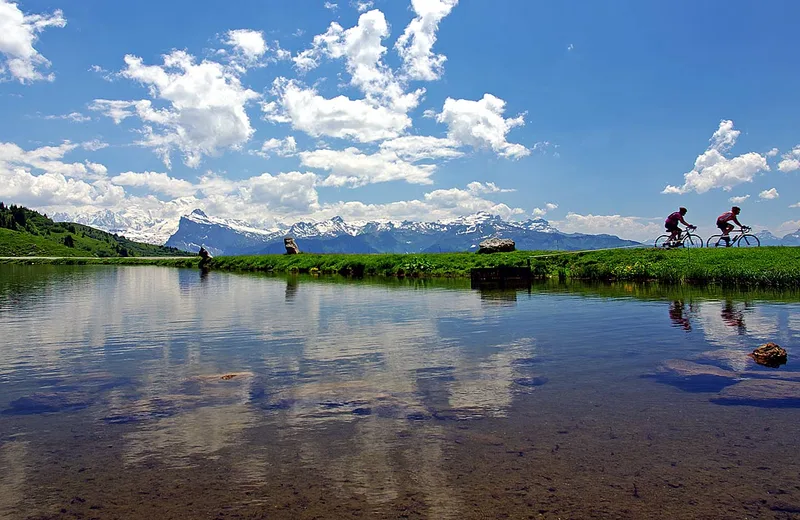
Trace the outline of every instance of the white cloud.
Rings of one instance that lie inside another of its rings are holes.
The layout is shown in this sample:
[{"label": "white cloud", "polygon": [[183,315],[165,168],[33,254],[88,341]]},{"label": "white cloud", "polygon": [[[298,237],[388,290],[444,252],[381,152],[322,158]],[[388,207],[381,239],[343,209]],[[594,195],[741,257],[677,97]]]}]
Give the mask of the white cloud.
[{"label": "white cloud", "polygon": [[151,172],[124,172],[110,179],[113,184],[124,186],[145,187],[154,192],[161,193],[174,197],[182,197],[192,195],[198,190],[193,184],[185,180],[173,178],[165,173]]},{"label": "white cloud", "polygon": [[667,194],[684,194],[692,191],[701,194],[715,188],[721,188],[728,190],[739,184],[752,181],[758,172],[770,170],[765,157],[755,152],[751,152],[729,159],[722,154],[734,146],[740,132],[733,129],[733,122],[729,120],[723,120],[710,139],[711,144],[707,150],[696,159],[693,170],[683,175],[685,181],[683,186],[675,186],[669,185],[661,192]]},{"label": "white cloud", "polygon": [[515,189],[510,189],[502,188],[498,187],[495,183],[491,182],[482,183],[477,181],[473,181],[467,185],[467,191],[475,195],[493,193],[506,193],[518,191]]},{"label": "white cloud", "polygon": [[532,211],[532,215],[535,217],[541,217],[545,216],[548,212],[552,211],[558,208],[558,204],[547,202],[544,208],[535,207]]},{"label": "white cloud", "polygon": [[267,159],[273,153],[281,157],[286,157],[296,155],[297,151],[297,146],[295,138],[291,136],[283,139],[272,138],[264,142],[259,152],[255,153]]},{"label": "white cloud", "polygon": [[325,56],[334,59],[343,58],[353,86],[360,89],[366,96],[366,100],[370,105],[387,107],[397,112],[405,113],[416,107],[424,92],[424,88],[406,94],[404,84],[396,78],[392,70],[381,60],[388,49],[381,42],[389,36],[389,26],[383,13],[376,9],[360,15],[357,25],[345,30],[337,22],[331,23],[326,33],[314,36],[312,48],[302,52],[293,59],[299,71],[304,72],[318,66],[320,57]]},{"label": "white cloud", "polygon": [[538,152],[542,154],[547,154],[548,150],[552,150],[552,157],[560,157],[560,153],[556,150],[561,146],[548,141],[541,141],[535,143],[531,149],[535,152]]},{"label": "white cloud", "polygon": [[219,63],[205,60],[198,64],[192,56],[183,51],[174,51],[164,57],[164,66],[145,65],[140,57],[125,55],[126,68],[121,72],[122,76],[139,82],[149,87],[150,96],[168,104],[166,108],[155,108],[150,100],[129,101],[95,100],[89,109],[101,111],[117,123],[136,114],[145,124],[141,130],[143,137],[138,144],[154,149],[169,168],[171,152],[177,149],[183,153],[185,165],[197,167],[205,155],[216,155],[223,148],[239,149],[254,132],[244,107],[250,101],[259,97],[257,93],[243,87],[238,77]]},{"label": "white cloud", "polygon": [[776,188],[771,188],[771,189],[760,192],[759,197],[760,199],[769,200],[775,199],[779,197],[779,194]]},{"label": "white cloud", "polygon": [[778,148],[773,148],[765,154],[768,157],[773,157],[777,156],[779,152]]},{"label": "white cloud", "polygon": [[622,238],[640,241],[650,240],[661,234],[663,230],[660,219],[653,219],[631,216],[609,215],[585,215],[569,212],[563,221],[553,221],[552,224],[562,231],[570,233],[576,233],[597,234],[602,233],[616,235]]},{"label": "white cloud", "polygon": [[800,202],[793,204],[788,207],[792,208],[800,208]]},{"label": "white cloud", "polygon": [[315,90],[302,87],[294,81],[279,77],[275,82],[274,94],[279,98],[277,102],[264,103],[262,107],[268,120],[281,123],[291,122],[293,128],[315,137],[326,136],[341,138],[350,138],[363,142],[368,142],[396,137],[411,125],[411,119],[404,113],[397,112],[383,106],[374,106],[363,100],[352,100],[342,95],[331,99],[320,96]]},{"label": "white cloud", "polygon": [[734,204],[741,203],[747,200],[750,196],[748,193],[747,195],[741,196],[734,196],[729,198],[729,202],[734,203]]},{"label": "white cloud", "polygon": [[95,151],[106,148],[110,145],[97,139],[92,140],[81,143],[81,147],[89,151]]},{"label": "white cloud", "polygon": [[800,144],[794,148],[794,149],[787,153],[782,156],[782,161],[778,165],[778,169],[783,172],[786,173],[798,170],[800,170]]},{"label": "white cloud", "polygon": [[27,151],[13,143],[0,143],[0,171],[7,172],[13,170],[24,172],[34,170],[46,173],[82,179],[100,179],[106,175],[107,170],[104,165],[88,161],[73,163],[66,163],[60,160],[68,153],[79,147],[80,145],[66,141],[57,146],[46,146]]},{"label": "white cloud", "polygon": [[25,14],[19,9],[18,5],[7,0],[0,0],[0,52],[6,60],[0,62],[0,78],[8,74],[22,84],[40,80],[53,81],[54,77],[53,73],[45,75],[40,69],[50,67],[50,62],[34,48],[39,33],[48,27],[63,27],[67,24],[61,10],[56,10],[51,15],[41,14]]},{"label": "white cloud", "polygon": [[78,112],[70,112],[72,113],[57,115],[47,115],[42,118],[48,120],[70,120],[68,121],[79,123],[91,121],[91,117],[82,114]]},{"label": "white cloud", "polygon": [[315,188],[317,181],[317,176],[312,173],[289,172],[276,175],[265,173],[259,176],[248,179],[242,186],[242,194],[245,200],[252,204],[264,204],[273,211],[304,212],[314,211],[319,208],[317,192]]},{"label": "white cloud", "polygon": [[360,0],[355,2],[355,6],[358,12],[361,13],[365,12],[373,7],[374,3],[373,1],[360,1]]},{"label": "white cloud", "polygon": [[781,224],[778,228],[776,234],[780,236],[790,233],[793,233],[800,230],[800,220],[789,220],[791,221],[786,221]]},{"label": "white cloud", "polygon": [[238,71],[242,72],[248,68],[260,65],[259,60],[264,56],[268,49],[267,43],[264,39],[263,32],[247,29],[228,30],[224,42],[234,48],[234,53],[231,59],[231,63]]},{"label": "white cloud", "polygon": [[447,98],[444,104],[442,112],[436,116],[437,121],[448,125],[448,137],[464,145],[468,145],[477,148],[490,148],[501,156],[516,159],[529,155],[531,151],[519,144],[509,143],[506,139],[508,132],[515,127],[524,125],[524,115],[522,114],[514,118],[504,118],[505,101],[487,93],[478,101]]},{"label": "white cloud", "polygon": [[463,156],[463,152],[458,150],[459,143],[451,139],[426,136],[404,136],[382,142],[380,146],[381,151],[392,152],[403,158],[412,162],[428,159],[450,159]]},{"label": "white cloud", "polygon": [[436,34],[440,21],[449,14],[457,4],[459,0],[412,0],[411,5],[417,16],[409,24],[402,35],[398,39],[395,45],[396,50],[403,60],[403,72],[412,80],[434,81],[440,78],[443,72],[443,65],[447,58],[443,55],[433,54],[432,49],[437,39]]},{"label": "white cloud", "polygon": [[366,154],[353,147],[342,150],[318,150],[300,153],[301,162],[305,167],[323,169],[332,173],[322,181],[321,186],[341,187],[346,186],[357,187],[369,184],[401,180],[415,184],[431,184],[430,176],[434,173],[436,166],[431,164],[417,165],[403,159],[396,153],[391,151],[380,151],[374,154]]},{"label": "white cloud", "polygon": [[334,11],[338,9],[338,5],[337,3],[333,3],[329,1],[327,1],[323,4],[326,9]]},{"label": "white cloud", "polygon": [[574,50],[574,44],[572,44],[570,43],[567,48],[568,51],[570,51]]}]

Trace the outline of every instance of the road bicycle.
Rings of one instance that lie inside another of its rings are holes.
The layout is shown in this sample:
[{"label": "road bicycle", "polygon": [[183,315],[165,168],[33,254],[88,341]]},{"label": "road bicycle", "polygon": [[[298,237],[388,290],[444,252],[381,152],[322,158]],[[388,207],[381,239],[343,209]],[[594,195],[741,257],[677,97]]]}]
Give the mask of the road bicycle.
[{"label": "road bicycle", "polygon": [[665,234],[658,237],[655,241],[655,248],[672,248],[676,247],[693,248],[703,247],[703,239],[698,235],[691,232],[696,228],[687,228],[685,229],[681,229],[681,233],[674,241],[669,241],[671,234]]},{"label": "road bicycle", "polygon": [[752,229],[743,225],[743,227],[732,232],[729,236],[730,242],[726,244],[722,234],[713,235],[708,240],[706,244],[707,247],[718,247],[723,246],[730,247],[734,245],[738,247],[760,247],[760,241],[758,237],[748,232]]}]

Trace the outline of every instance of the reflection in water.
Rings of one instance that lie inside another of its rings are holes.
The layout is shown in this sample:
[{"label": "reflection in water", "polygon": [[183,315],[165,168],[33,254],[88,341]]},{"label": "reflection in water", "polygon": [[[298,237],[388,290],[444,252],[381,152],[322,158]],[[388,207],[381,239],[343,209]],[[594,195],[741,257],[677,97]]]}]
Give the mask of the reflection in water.
[{"label": "reflection in water", "polygon": [[[428,281],[335,283],[298,276],[279,278],[144,267],[140,268],[14,271],[15,284],[8,282],[0,268],[0,330],[7,343],[0,351],[0,411],[0,458],[12,470],[0,475],[0,510],[17,512],[36,485],[26,468],[54,458],[42,439],[46,431],[57,438],[61,421],[73,419],[88,436],[67,455],[92,460],[97,446],[117,449],[121,469],[133,476],[158,470],[187,471],[200,480],[211,462],[226,465],[223,481],[234,497],[238,488],[303,486],[299,475],[319,475],[328,500],[358,497],[380,515],[411,500],[424,504],[424,514],[433,518],[460,518],[475,514],[472,495],[492,487],[488,480],[466,489],[465,480],[491,472],[497,458],[511,454],[522,461],[524,448],[554,458],[537,461],[542,472],[555,471],[559,458],[569,453],[570,429],[560,424],[567,418],[588,428],[595,421],[602,432],[624,427],[605,416],[618,407],[625,421],[640,421],[628,412],[675,399],[666,389],[647,386],[637,376],[669,357],[715,351],[735,367],[750,346],[763,338],[787,342],[800,335],[800,322],[792,305],[744,304],[686,294],[655,301],[631,299],[640,289],[624,286],[625,299],[614,298],[595,288],[583,297],[551,287],[506,291],[474,291]],[[6,431],[23,431],[27,420],[40,420],[24,443],[3,438]],[[461,437],[479,440],[477,452],[458,456]],[[599,436],[581,441],[597,453],[607,453]],[[19,403],[50,405],[22,416]],[[574,461],[560,478],[575,478]],[[677,421],[695,405],[683,403]],[[518,474],[527,487],[532,472]],[[540,440],[553,428],[556,439]],[[663,320],[664,304],[671,322]]]},{"label": "reflection in water", "polygon": [[678,300],[671,302],[669,312],[670,319],[675,326],[679,327],[688,332],[692,329],[685,303],[680,300]]}]

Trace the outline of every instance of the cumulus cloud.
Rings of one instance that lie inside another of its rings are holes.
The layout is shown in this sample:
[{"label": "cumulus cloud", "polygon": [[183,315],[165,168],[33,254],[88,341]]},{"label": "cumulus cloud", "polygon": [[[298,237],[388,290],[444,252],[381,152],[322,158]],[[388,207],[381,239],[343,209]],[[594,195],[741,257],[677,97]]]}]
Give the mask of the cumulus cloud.
[{"label": "cumulus cloud", "polygon": [[232,65],[237,68],[240,72],[257,65],[268,50],[268,47],[261,31],[245,29],[228,30],[224,43],[233,47],[234,53],[231,59]]},{"label": "cumulus cloud", "polygon": [[502,188],[498,187],[495,183],[491,182],[482,183],[477,181],[473,181],[467,185],[467,191],[476,195],[482,194],[497,193],[508,193],[517,191],[516,189],[512,189]]},{"label": "cumulus cloud", "polygon": [[304,212],[314,211],[319,208],[318,195],[316,190],[317,176],[312,173],[289,172],[276,175],[265,173],[259,176],[251,178],[244,182],[241,190],[243,198],[252,204],[264,204],[273,211]]},{"label": "cumulus cloud", "polygon": [[734,196],[729,198],[729,202],[734,203],[734,204],[741,203],[749,199],[750,195],[748,193],[747,195],[741,196]]},{"label": "cumulus cloud", "polygon": [[374,2],[370,0],[368,1],[360,1],[360,0],[355,2],[355,6],[358,12],[362,13],[367,11],[373,7],[374,3]]},{"label": "cumulus cloud", "polygon": [[393,70],[382,61],[387,49],[381,42],[389,36],[389,26],[381,10],[374,9],[361,15],[356,26],[346,29],[334,21],[325,33],[315,36],[312,47],[292,59],[299,71],[304,72],[316,67],[323,56],[335,59],[344,58],[346,69],[351,76],[350,84],[359,89],[365,94],[367,103],[377,106],[384,106],[401,113],[405,113],[417,106],[421,97],[424,93],[424,89],[406,93],[404,84],[395,76]]},{"label": "cumulus cloud", "polygon": [[760,192],[759,197],[761,199],[766,200],[770,200],[775,199],[779,197],[779,194],[776,188],[771,188],[771,189]]},{"label": "cumulus cloud", "polygon": [[171,166],[170,155],[175,150],[181,151],[186,166],[197,167],[205,155],[215,155],[225,148],[239,149],[250,138],[254,131],[245,110],[246,104],[260,95],[242,86],[238,77],[219,63],[205,60],[197,64],[194,57],[183,51],[174,51],[164,57],[164,65],[145,65],[142,59],[131,55],[125,56],[126,68],[121,72],[122,76],[139,82],[148,87],[151,97],[166,104],[166,108],[156,108],[150,100],[126,101],[97,99],[93,102],[89,109],[100,111],[118,123],[135,115],[145,124],[141,130],[143,137],[138,144],[152,148],[164,161],[167,166]]},{"label": "cumulus cloud", "polygon": [[783,172],[786,173],[798,170],[800,170],[800,144],[794,148],[794,149],[787,153],[782,156],[782,160],[778,165],[778,169]]},{"label": "cumulus cloud", "polygon": [[701,194],[715,188],[729,190],[734,186],[747,182],[751,182],[758,172],[770,170],[766,157],[755,152],[751,152],[729,159],[724,154],[732,148],[735,144],[740,132],[733,129],[733,122],[729,120],[723,120],[710,139],[710,145],[705,152],[697,158],[693,169],[684,175],[684,186],[669,185],[661,192],[667,194],[684,194],[692,191]]},{"label": "cumulus cloud", "polygon": [[375,106],[364,100],[353,100],[341,95],[331,99],[322,97],[313,89],[303,87],[293,80],[278,78],[274,84],[273,92],[277,98],[276,102],[263,103],[262,107],[266,119],[278,123],[291,123],[293,129],[302,131],[314,137],[327,136],[339,138],[350,138],[362,142],[369,142],[397,137],[411,125],[411,119],[404,113],[397,112],[382,106]]},{"label": "cumulus cloud", "polygon": [[781,224],[777,229],[778,235],[783,235],[800,231],[800,220],[789,220],[791,221],[786,221]]},{"label": "cumulus cloud", "polygon": [[440,138],[429,136],[404,136],[382,142],[380,145],[381,151],[392,152],[405,159],[413,162],[428,159],[434,160],[439,159],[450,159],[463,156],[463,152],[458,149],[459,143],[452,139],[446,138]]},{"label": "cumulus cloud", "polygon": [[800,208],[800,202],[793,204],[788,207],[792,208]]},{"label": "cumulus cloud", "polygon": [[17,170],[28,172],[32,170],[69,177],[81,179],[98,179],[107,175],[107,170],[104,165],[88,161],[71,163],[61,161],[64,156],[82,145],[66,141],[57,146],[46,146],[26,151],[14,143],[0,143],[0,170],[4,171]]},{"label": "cumulus cloud", "polygon": [[563,221],[554,221],[553,224],[562,231],[571,233],[604,234],[611,234],[626,239],[641,241],[651,240],[663,232],[660,219],[654,219],[631,216],[611,215],[585,215],[569,212]]},{"label": "cumulus cloud", "polygon": [[765,154],[768,157],[773,157],[777,156],[779,152],[778,148],[773,148]]},{"label": "cumulus cloud", "polygon": [[434,81],[440,78],[443,72],[443,67],[446,57],[432,52],[432,48],[436,41],[436,34],[441,20],[448,15],[457,4],[459,0],[412,0],[411,4],[416,15],[396,42],[395,47],[398,53],[403,60],[403,72],[412,80]]},{"label": "cumulus cloud", "polygon": [[41,80],[53,81],[54,77],[53,73],[45,74],[40,70],[50,67],[50,61],[38,52],[34,46],[40,32],[49,27],[63,27],[67,24],[61,10],[57,10],[50,14],[25,14],[19,9],[18,4],[5,0],[0,0],[0,53],[4,59],[0,64],[0,78],[9,75],[23,84]]},{"label": "cumulus cloud", "polygon": [[195,193],[197,189],[192,183],[185,180],[174,178],[165,173],[151,172],[125,172],[109,179],[114,184],[122,186],[145,187],[151,191],[175,197],[189,196]]},{"label": "cumulus cloud", "polygon": [[344,187],[342,186],[358,187],[370,184],[401,180],[415,184],[432,184],[430,177],[437,168],[432,164],[424,164],[418,165],[403,159],[396,152],[383,150],[373,154],[366,154],[355,148],[351,147],[343,150],[328,150],[324,149],[300,153],[301,163],[307,167],[331,171],[330,175],[321,182],[321,186]]},{"label": "cumulus cloud", "polygon": [[545,204],[544,208],[536,207],[532,210],[532,215],[535,217],[543,217],[548,213],[558,208],[558,204],[549,202]]},{"label": "cumulus cloud", "polygon": [[296,155],[297,151],[297,144],[295,138],[291,136],[283,139],[272,138],[264,142],[260,151],[255,153],[267,159],[272,153],[281,157],[286,157]]},{"label": "cumulus cloud", "polygon": [[479,148],[490,148],[501,156],[516,159],[529,155],[531,151],[522,145],[508,142],[506,137],[510,130],[515,127],[525,125],[523,113],[514,118],[503,118],[506,101],[487,93],[481,100],[476,101],[447,98],[444,104],[442,112],[436,116],[437,121],[448,125],[448,137],[461,144]]}]

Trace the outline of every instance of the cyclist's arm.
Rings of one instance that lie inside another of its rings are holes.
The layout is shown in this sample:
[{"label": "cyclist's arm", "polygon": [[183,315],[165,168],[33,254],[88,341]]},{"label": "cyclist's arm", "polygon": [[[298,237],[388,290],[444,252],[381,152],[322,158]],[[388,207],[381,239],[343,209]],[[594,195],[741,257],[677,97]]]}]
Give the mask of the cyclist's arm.
[{"label": "cyclist's arm", "polygon": [[740,227],[744,227],[738,220],[735,215],[732,220],[736,224]]},{"label": "cyclist's arm", "polygon": [[683,217],[681,215],[680,220],[680,222],[686,226],[690,228],[691,228],[695,227],[685,221]]}]

